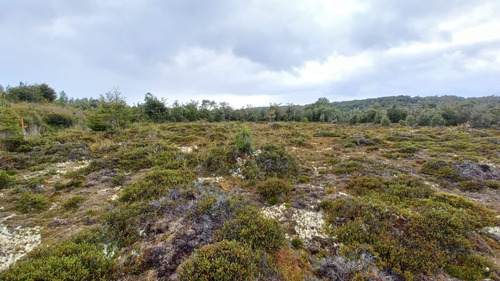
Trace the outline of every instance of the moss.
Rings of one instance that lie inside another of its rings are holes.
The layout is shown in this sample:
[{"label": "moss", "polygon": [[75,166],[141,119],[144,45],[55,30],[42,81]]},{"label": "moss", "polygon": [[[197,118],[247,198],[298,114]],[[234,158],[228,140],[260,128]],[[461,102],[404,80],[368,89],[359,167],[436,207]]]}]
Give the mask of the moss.
[{"label": "moss", "polygon": [[138,180],[132,184],[125,187],[120,196],[120,201],[125,202],[143,201],[142,200],[148,201],[160,198],[161,197],[167,195],[170,189],[181,187],[185,185],[190,184],[197,178],[194,174],[188,171],[178,170],[165,170],[157,168],[150,172],[143,178]]},{"label": "moss", "polygon": [[222,240],[224,241],[203,247],[195,251],[184,263],[179,266],[179,280],[186,281],[203,281],[218,280],[222,281],[239,280],[257,280],[257,274],[258,270],[257,266],[258,256],[252,250],[247,248],[239,242]]},{"label": "moss", "polygon": [[26,260],[19,262],[9,270],[0,273],[0,280],[77,280],[112,280],[114,272],[114,268],[113,259],[106,257],[97,235],[98,230],[93,233],[89,232],[81,234],[74,238],[48,249],[37,250],[29,256]]},{"label": "moss", "polygon": [[42,212],[48,209],[49,205],[48,201],[44,196],[36,194],[25,193],[20,195],[16,203],[16,206],[19,211],[23,213],[38,212]]}]

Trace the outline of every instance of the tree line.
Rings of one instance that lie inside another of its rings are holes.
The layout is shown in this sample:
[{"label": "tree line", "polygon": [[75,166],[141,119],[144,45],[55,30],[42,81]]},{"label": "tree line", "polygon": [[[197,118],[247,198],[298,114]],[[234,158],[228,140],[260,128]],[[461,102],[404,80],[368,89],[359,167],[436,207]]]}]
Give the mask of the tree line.
[{"label": "tree line", "polygon": [[466,123],[472,127],[481,128],[500,128],[500,96],[491,96],[476,98],[466,98],[454,96],[411,97],[407,96],[397,96],[340,102],[331,102],[326,98],[320,98],[314,103],[306,105],[283,104],[271,104],[266,107],[248,107],[237,109],[231,107],[228,103],[206,100],[183,103],[176,101],[169,105],[166,100],[157,97],[150,93],[145,93],[144,102],[129,106],[117,88],[102,95],[99,99],[87,98],[78,99],[70,98],[63,91],[57,95],[54,89],[44,83],[31,85],[21,83],[16,87],[0,88],[0,97],[9,102],[40,102],[55,103],[85,111],[87,116],[88,126],[94,130],[115,130],[126,126],[132,122],[148,121],[153,122],[189,122],[203,120],[210,122],[238,121],[259,122],[291,121],[304,122],[323,122],[347,124],[369,123],[387,125],[395,123],[411,126],[452,126]]}]

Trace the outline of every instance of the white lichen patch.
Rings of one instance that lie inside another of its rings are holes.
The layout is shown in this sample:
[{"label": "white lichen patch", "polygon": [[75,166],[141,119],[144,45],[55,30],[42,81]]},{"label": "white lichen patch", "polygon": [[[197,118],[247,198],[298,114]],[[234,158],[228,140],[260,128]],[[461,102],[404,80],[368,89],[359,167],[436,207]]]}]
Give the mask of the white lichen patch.
[{"label": "white lichen patch", "polygon": [[483,231],[487,236],[496,240],[499,242],[500,242],[500,227],[496,226],[494,227],[485,227],[483,230]]},{"label": "white lichen patch", "polygon": [[10,215],[0,220],[0,272],[8,268],[17,261],[26,255],[38,246],[41,242],[40,227],[24,227],[18,226],[14,228],[11,228],[5,225],[4,222],[16,215]]},{"label": "white lichen patch", "polygon": [[276,220],[282,224],[287,223],[292,225],[298,237],[307,243],[310,240],[316,237],[323,238],[327,238],[324,229],[325,222],[324,221],[322,212],[317,212],[301,209],[287,208],[284,204],[277,206],[271,206],[263,209],[262,212],[265,217],[271,218]]},{"label": "white lichen patch", "polygon": [[198,146],[194,145],[196,146],[190,146],[188,147],[184,146],[180,146],[179,149],[184,153],[188,153],[188,154],[198,150]]},{"label": "white lichen patch", "polygon": [[198,180],[199,183],[209,182],[213,182],[218,183],[223,182],[226,180],[222,177],[202,177],[198,178]]},{"label": "white lichen patch", "polygon": [[231,176],[243,179],[245,178],[242,173],[242,169],[244,166],[246,161],[247,160],[239,157],[237,159],[237,163],[235,168],[231,171]]},{"label": "white lichen patch", "polygon": [[87,167],[90,163],[90,161],[86,160],[82,161],[70,161],[58,163],[54,166],[56,166],[56,173],[59,175],[63,175],[69,172],[79,169]]}]

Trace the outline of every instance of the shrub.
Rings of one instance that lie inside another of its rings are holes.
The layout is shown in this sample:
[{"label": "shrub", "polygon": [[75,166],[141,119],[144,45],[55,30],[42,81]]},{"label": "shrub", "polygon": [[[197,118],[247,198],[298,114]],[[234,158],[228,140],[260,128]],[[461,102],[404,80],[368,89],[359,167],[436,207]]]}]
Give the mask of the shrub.
[{"label": "shrub", "polygon": [[83,181],[78,179],[73,179],[66,183],[60,183],[60,182],[55,184],[54,187],[56,190],[60,190],[74,187],[78,187],[82,185]]},{"label": "shrub", "polygon": [[51,113],[45,116],[45,122],[49,125],[56,127],[67,128],[71,127],[73,125],[73,121],[71,117],[64,114],[55,113]]},{"label": "shrub", "polygon": [[457,181],[461,179],[460,174],[456,171],[452,165],[446,162],[442,161],[433,160],[429,160],[423,164],[420,172],[424,174],[427,174],[437,176],[438,178],[442,178]]},{"label": "shrub", "polygon": [[41,195],[29,194],[30,193],[25,193],[20,195],[19,199],[17,200],[16,205],[19,211],[23,213],[35,212],[41,212],[46,210],[50,207],[49,206],[47,199]]},{"label": "shrub", "polygon": [[[370,196],[358,198],[350,197],[338,199],[334,201],[323,201],[320,205],[325,212],[330,234],[336,236],[339,242],[344,243],[343,251],[347,253],[368,248],[373,255],[377,257],[377,265],[382,268],[388,268],[397,275],[408,277],[423,274],[436,274],[442,268],[446,268],[451,275],[456,277],[473,276],[474,281],[477,276],[488,277],[484,269],[489,264],[485,261],[468,268],[463,267],[464,263],[463,257],[477,261],[480,256],[475,250],[471,233],[495,222],[494,214],[485,207],[470,201],[464,198],[445,194],[427,194],[423,196],[419,193],[401,196],[390,197],[394,194],[393,186],[420,187],[419,182],[410,178],[404,178],[397,181],[386,181],[381,185],[370,182],[363,183],[364,189]],[[394,198],[405,198],[404,203],[394,205]]]},{"label": "shrub", "polygon": [[84,196],[78,195],[74,195],[76,196],[73,196],[62,203],[61,206],[67,210],[75,210],[79,208],[82,202],[86,201],[85,200]]},{"label": "shrub", "polygon": [[350,159],[348,160],[343,160],[339,163],[336,166],[333,171],[336,175],[343,174],[349,174],[355,172],[360,172],[365,171],[365,168],[363,164],[357,161]]},{"label": "shrub", "polygon": [[262,151],[255,159],[259,172],[262,173],[264,178],[296,178],[299,173],[299,167],[298,162],[295,157],[287,153],[284,147],[279,147],[275,145],[271,144],[267,144],[262,146]]},{"label": "shrub", "polygon": [[284,180],[275,178],[271,178],[269,179],[256,185],[258,193],[264,198],[267,199],[276,198],[285,193],[287,193],[292,190],[292,187],[290,183]]},{"label": "shrub", "polygon": [[18,262],[9,270],[0,273],[0,280],[10,280],[14,281],[29,280],[111,280],[114,272],[114,264],[113,259],[106,257],[97,237],[96,230],[94,234],[89,232],[81,234],[69,241],[64,242],[49,249],[35,250],[27,260]]},{"label": "shrub", "polygon": [[106,211],[104,217],[104,237],[108,243],[122,247],[128,246],[135,242],[139,237],[139,223],[143,220],[143,215],[147,213],[150,207],[142,203],[133,203],[129,205],[111,209]]},{"label": "shrub", "polygon": [[248,126],[248,125],[244,124],[236,127],[236,131],[235,142],[237,148],[240,153],[251,153],[253,149],[252,146],[252,132]]},{"label": "shrub", "polygon": [[126,187],[123,191],[119,199],[124,202],[129,202],[145,200],[147,201],[156,199],[161,197],[167,195],[170,189],[184,186],[184,185],[192,183],[197,177],[192,173],[188,171],[176,170],[164,170],[157,168],[150,172],[143,178]]},{"label": "shrub", "polygon": [[291,242],[292,247],[294,247],[296,249],[302,249],[304,246],[304,244],[300,238],[293,238]]},{"label": "shrub", "polygon": [[234,151],[225,147],[214,147],[210,148],[204,160],[204,165],[207,172],[212,173],[218,175],[228,175],[233,165],[236,163],[234,155]]},{"label": "shrub", "polygon": [[3,189],[8,187],[12,181],[12,179],[6,171],[0,170],[0,189]]},{"label": "shrub", "polygon": [[224,223],[221,233],[223,239],[230,240],[235,240],[247,244],[255,250],[260,249],[269,252],[273,252],[284,246],[286,241],[279,224],[274,220],[263,217],[257,210],[250,208],[243,210],[232,220]]},{"label": "shrub", "polygon": [[203,281],[218,280],[222,281],[243,280],[257,280],[256,276],[258,269],[256,265],[258,257],[253,251],[240,243],[235,241],[228,241],[224,240],[204,247],[195,251],[184,263],[179,266],[179,280],[186,281]]},{"label": "shrub", "polygon": [[307,175],[301,175],[299,179],[299,182],[302,183],[309,183],[310,181],[310,177]]}]

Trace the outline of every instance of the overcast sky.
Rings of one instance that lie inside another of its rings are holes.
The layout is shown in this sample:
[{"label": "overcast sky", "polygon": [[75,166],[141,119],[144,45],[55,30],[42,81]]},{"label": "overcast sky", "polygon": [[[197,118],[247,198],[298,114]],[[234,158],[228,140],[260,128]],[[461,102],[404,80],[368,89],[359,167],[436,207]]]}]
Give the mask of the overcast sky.
[{"label": "overcast sky", "polygon": [[169,102],[207,99],[228,102],[235,107],[266,105],[270,103],[310,104],[323,96],[332,101],[359,99],[400,94],[417,96],[453,94],[463,96],[500,95],[500,0],[435,0],[431,1],[369,0],[362,1],[342,0],[281,0],[209,0],[79,0],[0,0],[0,84],[16,86],[21,81],[32,83],[47,83],[58,91],[64,90],[70,97],[97,97],[115,87],[119,88],[129,104],[142,102],[147,91]]}]

